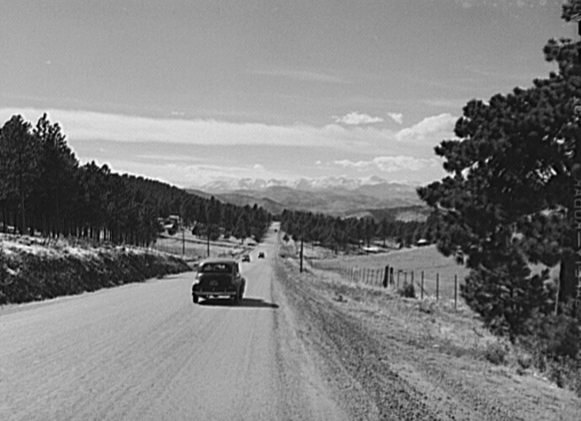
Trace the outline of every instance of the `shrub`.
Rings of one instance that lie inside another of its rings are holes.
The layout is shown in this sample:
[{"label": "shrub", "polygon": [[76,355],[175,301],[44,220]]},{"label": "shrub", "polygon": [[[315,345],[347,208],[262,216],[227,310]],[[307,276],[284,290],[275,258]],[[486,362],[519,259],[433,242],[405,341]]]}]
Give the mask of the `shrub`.
[{"label": "shrub", "polygon": [[427,299],[429,300],[424,300],[419,303],[419,310],[424,313],[429,314],[430,314],[434,312],[435,302],[432,300]]},{"label": "shrub", "polygon": [[[131,282],[137,282],[171,273],[177,273],[189,270],[188,265],[177,257],[161,254],[145,252],[134,253],[130,251],[100,248],[97,255],[79,257],[72,255],[61,256],[28,254],[24,253],[12,256],[6,260],[6,268],[10,276],[9,282],[0,283],[0,304],[13,303],[19,303],[90,291]],[[17,266],[17,271],[9,269]]]},{"label": "shrub", "polygon": [[486,360],[496,365],[504,364],[507,353],[506,349],[501,343],[493,342],[488,344],[484,352],[484,356]]},{"label": "shrub", "polygon": [[404,284],[402,288],[401,288],[397,291],[400,296],[408,298],[416,298],[415,291],[415,289],[413,283],[407,283],[405,284]]},{"label": "shrub", "polygon": [[566,311],[558,315],[546,315],[535,313],[527,323],[526,327],[528,331],[528,335],[522,337],[521,340],[531,351],[550,358],[551,359],[558,359],[564,357],[575,359],[579,355],[580,349],[581,333],[579,327],[579,322],[576,318],[571,316]]}]

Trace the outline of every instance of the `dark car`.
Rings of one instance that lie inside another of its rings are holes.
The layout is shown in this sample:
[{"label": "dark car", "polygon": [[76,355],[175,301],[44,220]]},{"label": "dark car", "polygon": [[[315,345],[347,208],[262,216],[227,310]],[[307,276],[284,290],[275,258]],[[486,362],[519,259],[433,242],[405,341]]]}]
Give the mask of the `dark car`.
[{"label": "dark car", "polygon": [[247,255],[243,255],[241,260],[243,261],[241,262],[250,262],[251,260],[250,261],[250,256],[246,254]]},{"label": "dark car", "polygon": [[259,258],[265,258],[265,256],[264,252],[259,252],[258,257]]},{"label": "dark car", "polygon": [[199,263],[196,278],[192,286],[192,298],[194,303],[198,303],[200,298],[220,297],[227,296],[237,304],[241,301],[244,293],[246,282],[240,272],[238,262],[232,259],[208,259]]}]

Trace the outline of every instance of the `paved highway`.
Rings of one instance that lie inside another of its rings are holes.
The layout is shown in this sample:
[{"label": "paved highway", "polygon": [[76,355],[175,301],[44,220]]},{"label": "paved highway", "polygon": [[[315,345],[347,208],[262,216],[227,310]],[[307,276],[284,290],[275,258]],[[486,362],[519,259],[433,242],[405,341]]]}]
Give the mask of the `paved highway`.
[{"label": "paved highway", "polygon": [[[266,241],[252,253],[252,262],[240,265],[248,283],[245,298],[238,308],[219,299],[194,306],[190,297],[191,273],[70,297],[0,309],[0,420],[340,420],[348,418],[332,398],[317,370],[315,360],[296,334],[296,317],[277,284],[273,264],[277,246],[275,233],[271,231]],[[256,259],[259,250],[266,252],[266,259]]]}]

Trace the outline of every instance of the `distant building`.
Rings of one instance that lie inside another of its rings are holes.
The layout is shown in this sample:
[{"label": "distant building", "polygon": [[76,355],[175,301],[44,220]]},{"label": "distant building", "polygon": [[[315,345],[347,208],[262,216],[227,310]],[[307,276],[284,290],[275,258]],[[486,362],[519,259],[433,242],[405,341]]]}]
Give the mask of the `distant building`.
[{"label": "distant building", "polygon": [[362,247],[362,250],[368,253],[379,253],[380,251],[379,247],[375,246],[371,246],[367,247],[366,246]]}]

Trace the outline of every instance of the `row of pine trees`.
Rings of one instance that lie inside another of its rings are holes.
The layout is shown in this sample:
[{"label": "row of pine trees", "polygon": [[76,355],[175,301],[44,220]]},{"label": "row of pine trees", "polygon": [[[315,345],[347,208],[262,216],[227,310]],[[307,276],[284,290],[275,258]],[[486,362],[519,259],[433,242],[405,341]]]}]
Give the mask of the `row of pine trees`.
[{"label": "row of pine trees", "polygon": [[351,248],[358,248],[362,245],[370,246],[379,240],[384,246],[387,240],[394,242],[402,246],[412,245],[421,239],[431,242],[434,238],[434,233],[429,222],[415,221],[401,221],[386,217],[377,223],[373,217],[359,218],[341,218],[317,213],[285,210],[281,216],[281,229],[296,239],[301,239],[305,241],[318,243],[325,247],[338,251],[339,250],[347,251]]},{"label": "row of pine trees", "polygon": [[12,116],[0,129],[0,230],[5,231],[13,230],[21,234],[39,234],[47,237],[70,236],[121,244],[148,246],[155,242],[160,230],[159,219],[178,214],[185,225],[196,225],[201,233],[209,235],[218,232],[240,238],[251,236],[258,240],[264,235],[272,216],[260,207],[241,207],[222,203],[214,198],[207,199],[190,194],[183,190],[162,182],[126,174],[118,174],[111,171],[107,165],[99,166],[94,162],[81,165],[66,141],[66,137],[57,123],[51,123],[45,113],[34,126],[19,115]]}]

